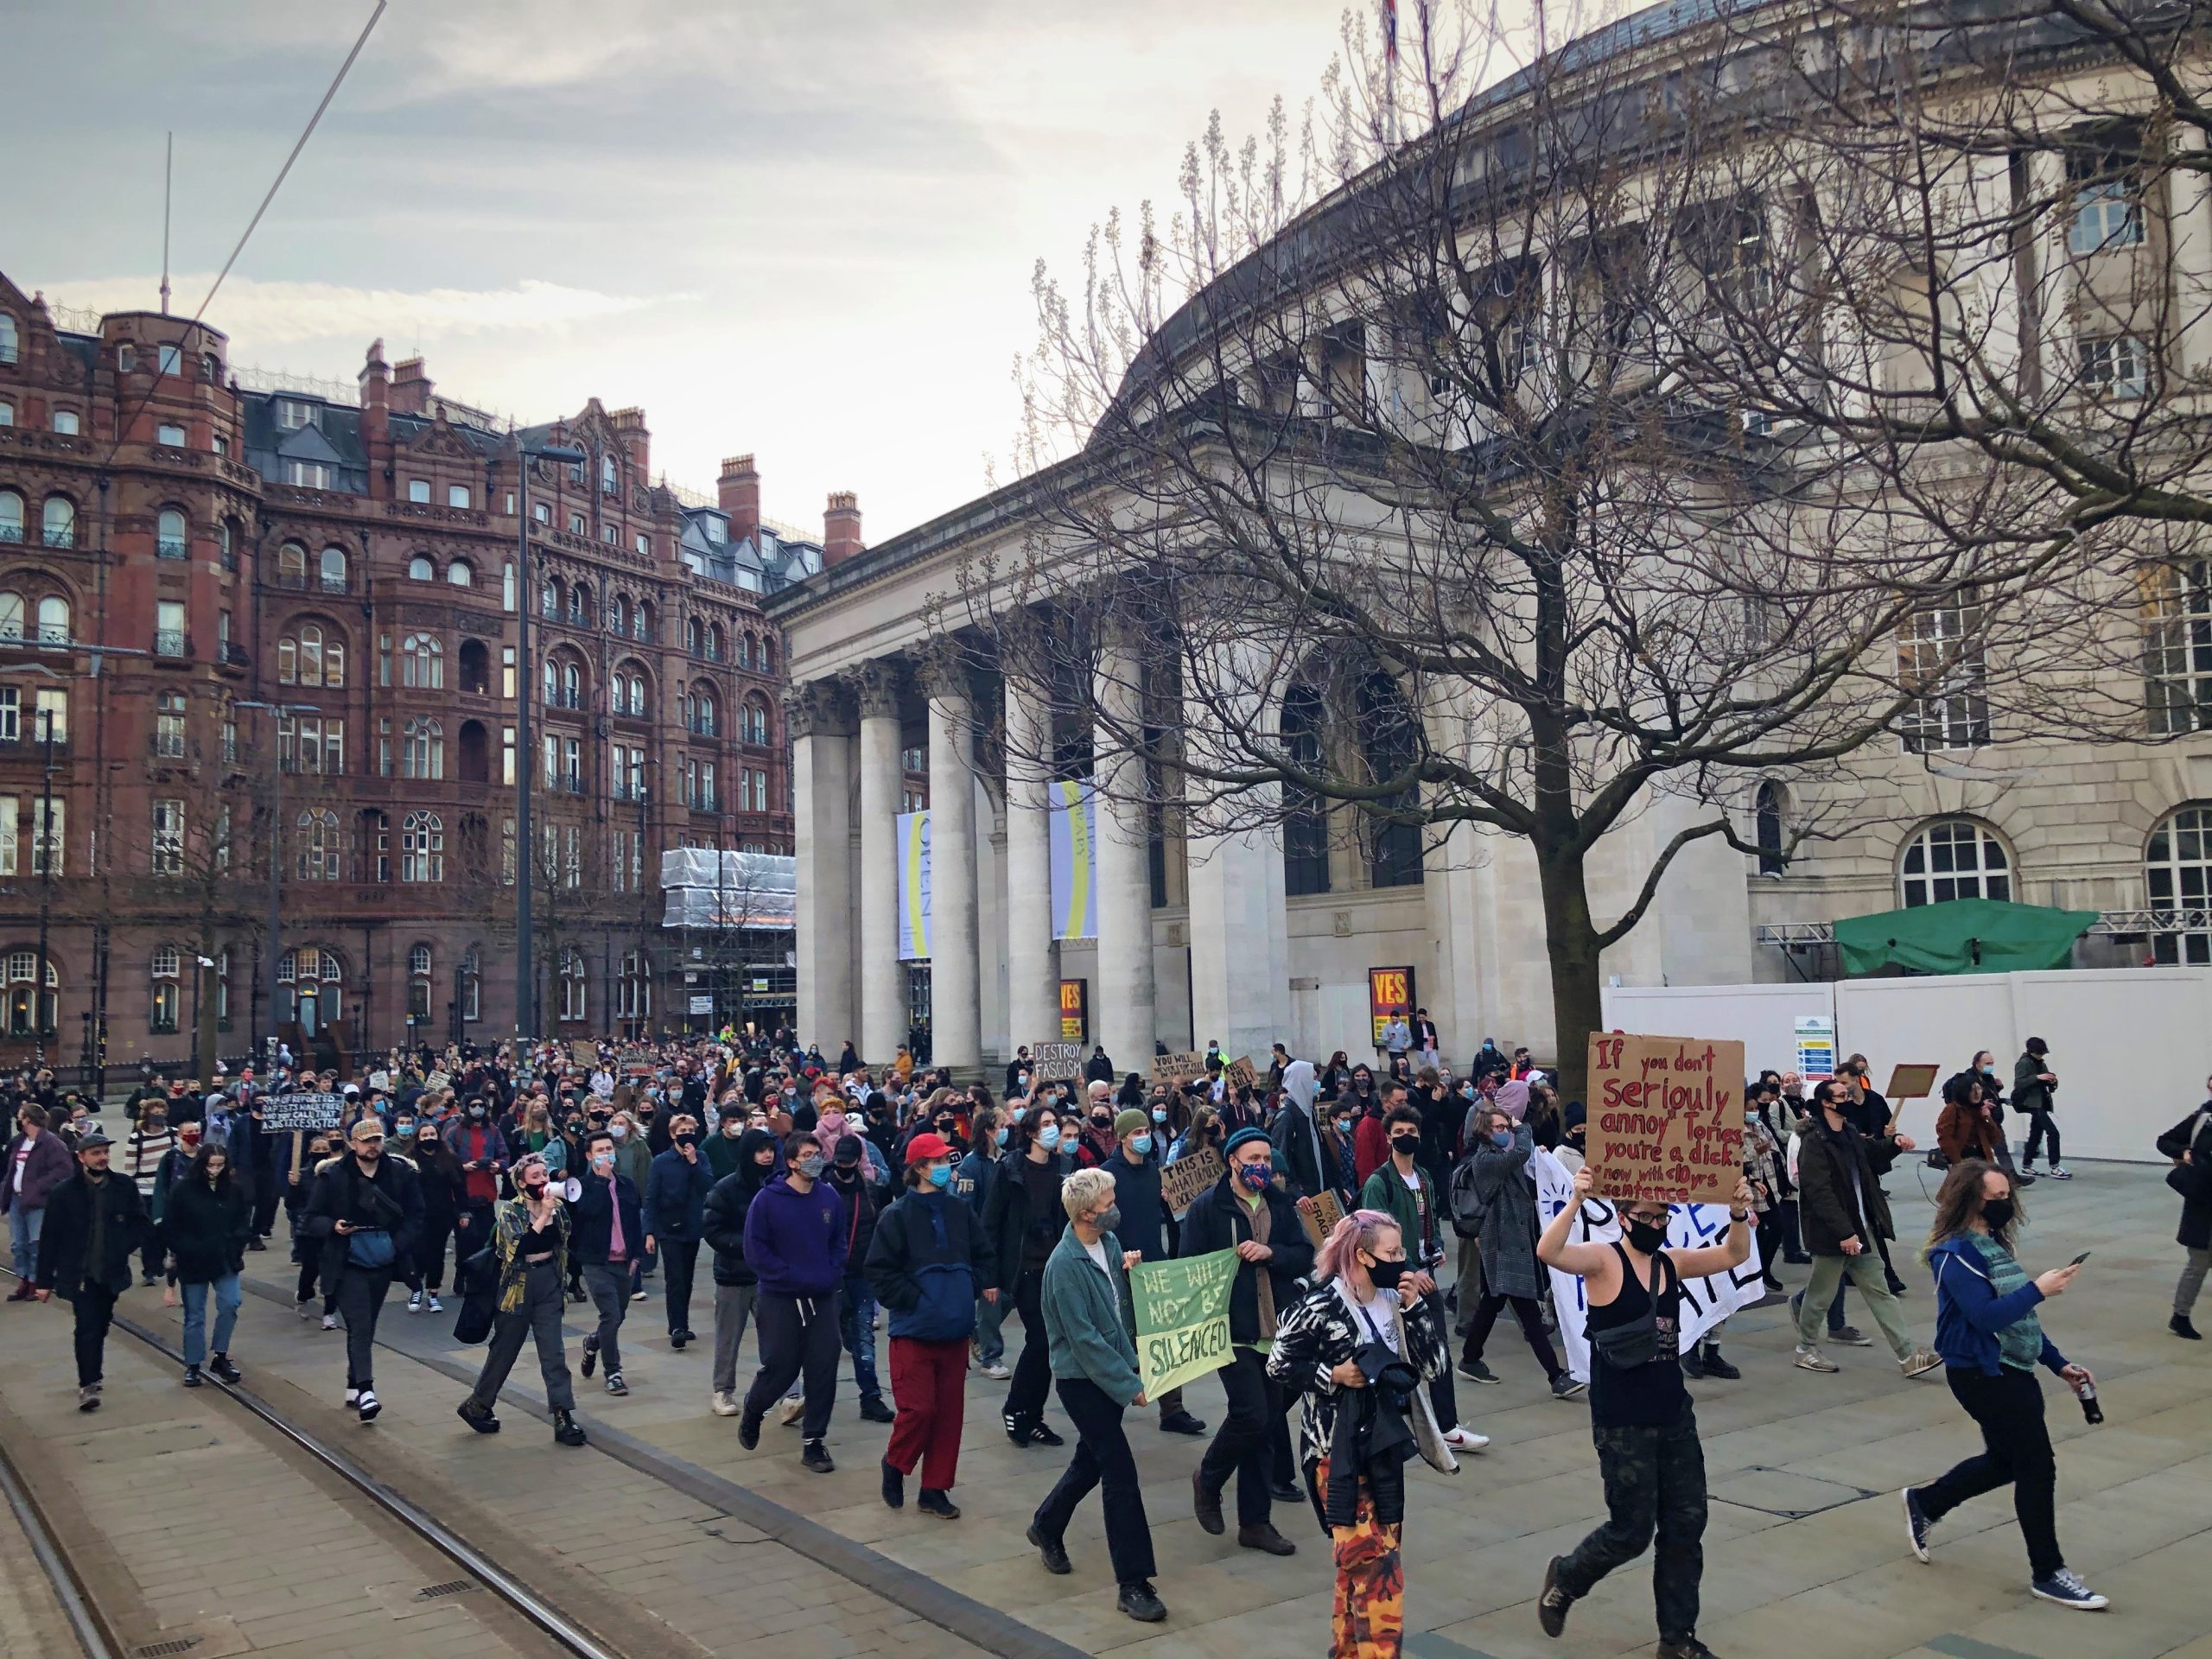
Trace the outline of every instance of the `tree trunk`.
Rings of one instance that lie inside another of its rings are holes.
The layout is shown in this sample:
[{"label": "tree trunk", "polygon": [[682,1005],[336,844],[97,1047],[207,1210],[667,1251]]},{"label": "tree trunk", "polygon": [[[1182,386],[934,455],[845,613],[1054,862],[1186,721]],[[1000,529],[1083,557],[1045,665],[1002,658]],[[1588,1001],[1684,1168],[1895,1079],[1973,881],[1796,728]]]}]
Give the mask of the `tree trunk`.
[{"label": "tree trunk", "polygon": [[1539,880],[1546,921],[1548,952],[1554,1015],[1556,1083],[1561,1103],[1586,1099],[1587,1040],[1591,1032],[1603,1029],[1599,944],[1589,906],[1582,854],[1548,855],[1538,849]]}]

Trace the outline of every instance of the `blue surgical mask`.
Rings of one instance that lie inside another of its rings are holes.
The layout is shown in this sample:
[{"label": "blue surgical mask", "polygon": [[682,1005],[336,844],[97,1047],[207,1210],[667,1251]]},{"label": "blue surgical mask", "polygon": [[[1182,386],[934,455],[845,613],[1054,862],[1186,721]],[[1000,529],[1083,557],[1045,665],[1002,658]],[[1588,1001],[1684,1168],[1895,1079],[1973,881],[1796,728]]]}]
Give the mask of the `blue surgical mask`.
[{"label": "blue surgical mask", "polygon": [[1165,1108],[1154,1108],[1151,1114],[1152,1121],[1157,1124],[1164,1124],[1167,1122],[1168,1115]]},{"label": "blue surgical mask", "polygon": [[1017,1106],[1011,1109],[1011,1121],[1017,1123],[1020,1122],[1026,1116],[1027,1111],[1026,1107]]},{"label": "blue surgical mask", "polygon": [[1153,1136],[1148,1133],[1141,1133],[1133,1137],[1130,1144],[1133,1150],[1141,1156],[1148,1155],[1153,1148],[1154,1142]]},{"label": "blue surgical mask", "polygon": [[934,1188],[942,1189],[949,1187],[952,1174],[951,1166],[947,1164],[932,1165],[928,1173],[928,1181]]},{"label": "blue surgical mask", "polygon": [[1056,1150],[1060,1140],[1060,1130],[1055,1126],[1040,1130],[1036,1138],[1039,1144],[1049,1152]]},{"label": "blue surgical mask", "polygon": [[1492,1130],[1490,1137],[1494,1146],[1502,1149],[1510,1147],[1514,1137],[1510,1129],[1499,1128]]},{"label": "blue surgical mask", "polygon": [[1007,1126],[1001,1126],[995,1130],[995,1143],[1001,1147],[1006,1147],[1008,1138],[1009,1131]]}]

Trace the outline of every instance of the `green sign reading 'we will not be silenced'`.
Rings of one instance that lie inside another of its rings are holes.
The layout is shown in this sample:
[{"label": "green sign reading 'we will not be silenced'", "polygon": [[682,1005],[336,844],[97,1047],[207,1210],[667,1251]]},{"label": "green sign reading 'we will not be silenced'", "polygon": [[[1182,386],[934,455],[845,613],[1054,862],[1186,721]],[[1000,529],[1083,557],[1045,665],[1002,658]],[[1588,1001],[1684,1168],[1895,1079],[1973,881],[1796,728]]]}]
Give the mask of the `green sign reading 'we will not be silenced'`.
[{"label": "green sign reading 'we will not be silenced'", "polygon": [[1241,1262],[1234,1249],[1227,1249],[1192,1258],[1138,1263],[1129,1274],[1140,1373],[1150,1400],[1227,1364],[1231,1356],[1228,1315],[1230,1293]]}]

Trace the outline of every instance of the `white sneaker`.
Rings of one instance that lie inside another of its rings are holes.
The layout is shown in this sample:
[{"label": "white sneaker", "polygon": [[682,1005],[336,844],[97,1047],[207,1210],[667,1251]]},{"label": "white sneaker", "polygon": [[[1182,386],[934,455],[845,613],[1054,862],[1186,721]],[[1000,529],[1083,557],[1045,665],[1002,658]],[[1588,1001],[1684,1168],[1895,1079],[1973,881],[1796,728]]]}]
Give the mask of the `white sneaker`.
[{"label": "white sneaker", "polygon": [[2069,1172],[2062,1166],[2054,1164],[2048,1172],[2052,1178],[2063,1181],[2073,1179]]},{"label": "white sneaker", "polygon": [[1013,1371],[1001,1362],[993,1362],[981,1366],[981,1375],[990,1379],[1002,1381],[1010,1379]]},{"label": "white sneaker", "polygon": [[732,1391],[717,1390],[713,1393],[711,1405],[712,1414],[721,1418],[740,1415],[742,1408]]},{"label": "white sneaker", "polygon": [[1490,1437],[1471,1431],[1461,1425],[1443,1435],[1444,1443],[1456,1450],[1473,1452],[1482,1450],[1490,1444]]},{"label": "white sneaker", "polygon": [[794,1426],[800,1421],[804,1410],[804,1399],[785,1401],[779,1410],[778,1421],[784,1426]]},{"label": "white sneaker", "polygon": [[372,1389],[365,1389],[359,1391],[356,1406],[360,1422],[366,1423],[373,1420],[378,1414],[381,1408],[380,1402]]},{"label": "white sneaker", "polygon": [[327,1332],[336,1331],[339,1327],[339,1319],[335,1313],[327,1313],[322,1316],[321,1323],[321,1329]]},{"label": "white sneaker", "polygon": [[1840,1368],[1823,1354],[1818,1347],[1801,1344],[1796,1347],[1794,1363],[1796,1368],[1821,1373],[1836,1373]]},{"label": "white sneaker", "polygon": [[435,1292],[425,1293],[423,1304],[424,1311],[435,1313],[444,1312],[442,1306]]}]

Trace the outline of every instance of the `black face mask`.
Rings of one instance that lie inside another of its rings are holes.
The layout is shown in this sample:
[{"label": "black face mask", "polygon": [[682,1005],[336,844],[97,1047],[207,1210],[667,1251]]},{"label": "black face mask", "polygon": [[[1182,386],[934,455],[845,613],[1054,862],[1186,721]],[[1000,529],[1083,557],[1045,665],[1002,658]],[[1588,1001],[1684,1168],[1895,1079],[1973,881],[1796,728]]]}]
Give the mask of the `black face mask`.
[{"label": "black face mask", "polygon": [[1665,1244],[1666,1225],[1630,1217],[1625,1224],[1625,1232],[1628,1242],[1633,1249],[1648,1255],[1656,1254]]},{"label": "black face mask", "polygon": [[1416,1154],[1420,1148],[1420,1137],[1416,1135],[1407,1134],[1391,1136],[1390,1144],[1394,1152],[1409,1156]]},{"label": "black face mask", "polygon": [[2015,1205],[2011,1198],[1986,1199],[1981,1208],[1981,1217],[1993,1232],[2002,1231],[2013,1219],[2015,1213]]},{"label": "black face mask", "polygon": [[1371,1264],[1369,1270],[1370,1280],[1378,1289],[1393,1289],[1397,1287],[1408,1264],[1403,1259],[1389,1261],[1376,1261]]}]

